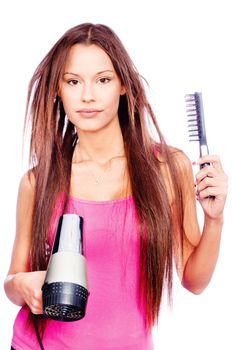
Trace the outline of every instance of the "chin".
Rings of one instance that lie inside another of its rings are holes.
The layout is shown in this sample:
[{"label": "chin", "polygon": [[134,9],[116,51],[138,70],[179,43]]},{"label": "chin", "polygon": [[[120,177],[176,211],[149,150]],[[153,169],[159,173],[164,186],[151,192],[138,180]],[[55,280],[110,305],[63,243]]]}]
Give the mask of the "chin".
[{"label": "chin", "polygon": [[77,131],[79,132],[92,133],[96,133],[102,130],[104,130],[104,127],[103,126],[99,127],[95,126],[82,126],[84,125],[80,126],[80,125],[76,127]]},{"label": "chin", "polygon": [[77,124],[76,129],[82,132],[98,132],[104,130],[108,128],[112,125],[112,127],[114,123],[113,120],[109,120],[104,123],[105,122],[100,123],[99,121],[95,120],[90,120],[78,123]]}]

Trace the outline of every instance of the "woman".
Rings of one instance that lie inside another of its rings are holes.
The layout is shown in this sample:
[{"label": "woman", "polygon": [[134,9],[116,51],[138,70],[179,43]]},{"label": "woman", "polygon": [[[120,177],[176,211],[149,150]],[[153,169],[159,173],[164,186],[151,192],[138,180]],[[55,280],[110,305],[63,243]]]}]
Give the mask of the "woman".
[{"label": "woman", "polygon": [[[146,97],[142,81],[123,45],[111,29],[103,25],[95,25],[86,23],[72,28],[58,41],[40,64],[33,76],[29,87],[27,121],[31,122],[31,170],[23,176],[19,189],[17,209],[17,229],[10,268],[5,283],[6,294],[12,302],[22,307],[15,321],[12,347],[16,349],[40,349],[34,330],[27,321],[30,312],[35,315],[42,314],[42,301],[41,290],[59,216],[63,213],[77,213],[83,217],[88,282],[90,294],[85,316],[81,321],[69,323],[47,320],[43,327],[42,341],[45,349],[153,349],[151,328],[158,319],[163,288],[166,284],[170,295],[172,287],[172,266],[174,260],[184,287],[197,294],[202,292],[210,280],[217,260],[223,221],[223,212],[226,196],[227,180],[218,157],[209,155],[199,159],[198,164],[208,162],[213,165],[202,169],[196,175],[196,195],[203,209],[205,220],[201,236],[196,214],[194,186],[191,163],[182,151],[167,146],[157,124],[155,117]],[[157,133],[152,138],[147,125],[152,122]]]}]

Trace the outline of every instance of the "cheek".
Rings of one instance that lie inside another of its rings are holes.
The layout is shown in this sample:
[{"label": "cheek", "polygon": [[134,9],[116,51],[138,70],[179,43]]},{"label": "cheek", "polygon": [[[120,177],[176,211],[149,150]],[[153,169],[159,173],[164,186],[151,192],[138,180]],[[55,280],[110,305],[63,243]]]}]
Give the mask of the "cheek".
[{"label": "cheek", "polygon": [[66,113],[67,114],[72,111],[72,108],[76,107],[74,106],[75,100],[76,100],[72,94],[68,93],[63,91],[60,95],[61,100],[63,104],[64,109]]},{"label": "cheek", "polygon": [[118,92],[119,91],[115,91],[104,95],[103,98],[104,104],[105,102],[106,107],[114,109],[118,108],[119,105],[120,95]]},{"label": "cheek", "polygon": [[66,114],[67,112],[68,106],[70,105],[69,100],[63,95],[61,95],[61,100],[63,104],[63,106],[65,110]]},{"label": "cheek", "polygon": [[60,94],[61,99],[65,105],[66,104],[68,103],[72,100],[72,96],[68,91],[64,90],[61,92],[61,96]]},{"label": "cheek", "polygon": [[73,111],[74,113],[72,106],[72,105],[69,99],[68,99],[63,96],[61,96],[61,99],[65,113],[68,118],[68,119],[72,119]]}]

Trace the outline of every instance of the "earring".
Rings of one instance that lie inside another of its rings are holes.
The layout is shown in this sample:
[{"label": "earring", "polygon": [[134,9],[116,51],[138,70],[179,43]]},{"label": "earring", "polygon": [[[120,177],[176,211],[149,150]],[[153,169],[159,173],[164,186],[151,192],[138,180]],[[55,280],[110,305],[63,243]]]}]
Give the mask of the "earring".
[{"label": "earring", "polygon": [[58,95],[56,95],[56,97],[54,99],[54,104],[59,102],[59,98],[60,99]]}]

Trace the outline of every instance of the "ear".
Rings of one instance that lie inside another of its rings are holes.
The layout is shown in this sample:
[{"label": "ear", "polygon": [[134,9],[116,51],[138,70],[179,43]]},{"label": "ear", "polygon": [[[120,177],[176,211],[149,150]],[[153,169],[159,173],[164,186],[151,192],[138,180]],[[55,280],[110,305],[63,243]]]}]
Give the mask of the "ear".
[{"label": "ear", "polygon": [[124,95],[126,92],[126,90],[124,86],[122,85],[120,93],[120,95]]}]

